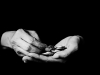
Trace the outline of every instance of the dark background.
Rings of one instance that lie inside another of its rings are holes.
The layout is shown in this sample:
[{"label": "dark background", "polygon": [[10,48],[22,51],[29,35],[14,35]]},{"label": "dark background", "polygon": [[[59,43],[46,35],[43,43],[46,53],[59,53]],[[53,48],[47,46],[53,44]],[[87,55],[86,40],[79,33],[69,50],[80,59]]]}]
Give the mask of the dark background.
[{"label": "dark background", "polygon": [[[5,9],[2,9],[1,20],[1,28],[2,26],[1,32],[4,32],[8,30],[11,31],[16,30],[20,28],[28,30],[34,30],[36,31],[43,42],[50,44],[54,44],[54,46],[57,42],[65,37],[72,35],[79,35],[84,36],[87,32],[89,29],[89,23],[91,22],[90,18],[92,17],[91,14],[92,13],[87,11],[89,11],[88,9],[84,11],[85,10],[81,8],[74,8],[74,7],[70,9],[66,8],[67,9],[63,8],[57,8],[49,9],[51,8],[45,9],[47,8],[43,9],[41,8],[33,10],[32,9],[24,8],[16,9],[18,8],[11,8],[5,7]],[[51,41],[54,40],[56,41]]]},{"label": "dark background", "polygon": [[[80,7],[81,6],[73,7],[69,6],[69,7],[35,7],[32,8],[28,7],[12,7],[2,6],[1,17],[0,16],[1,20],[0,25],[1,31],[0,29],[1,35],[6,31],[15,31],[20,28],[28,30],[32,30],[36,31],[40,38],[42,42],[47,44],[48,45],[54,45],[58,43],[59,41],[68,36],[79,35],[83,37],[85,41],[85,39],[90,37],[91,35],[92,25],[94,24],[93,17],[91,8],[86,7],[85,9],[84,6]],[[20,57],[17,56],[13,50],[9,49],[8,51],[2,51],[4,52],[0,55],[2,56],[1,61],[3,65],[11,66],[16,65],[25,66],[27,65],[23,65],[23,63]],[[83,60],[86,55],[86,53],[83,57],[84,53],[85,45],[84,48],[81,48],[81,53],[79,50],[79,53],[73,54],[73,56],[69,56],[68,61],[66,66],[72,66],[70,65],[76,66],[74,65],[75,64],[78,66],[84,66],[82,65],[86,63],[86,60]],[[36,65],[29,65],[31,66],[36,68],[38,66]],[[73,65],[73,61],[75,63]],[[49,66],[50,67],[51,63]],[[69,58],[71,57],[71,59]]]}]

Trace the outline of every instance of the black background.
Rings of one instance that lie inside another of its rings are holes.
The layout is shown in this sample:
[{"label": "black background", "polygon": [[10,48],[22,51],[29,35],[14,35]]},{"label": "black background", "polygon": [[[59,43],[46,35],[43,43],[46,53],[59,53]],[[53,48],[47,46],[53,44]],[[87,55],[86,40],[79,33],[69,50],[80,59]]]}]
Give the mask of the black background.
[{"label": "black background", "polygon": [[67,9],[63,8],[52,8],[54,9],[47,8],[49,9],[45,8],[41,8],[33,10],[29,8],[22,8],[18,9],[16,6],[15,8],[5,7],[5,9],[2,9],[1,20],[1,24],[2,30],[0,31],[4,32],[8,30],[11,31],[16,30],[20,28],[28,30],[34,30],[36,31],[43,42],[50,44],[52,44],[52,43],[51,39],[52,41],[53,39],[56,40],[52,42],[55,42],[54,44],[63,38],[67,36],[74,35],[80,35],[84,36],[85,34],[85,32],[87,32],[89,28],[89,23],[91,22],[90,18],[92,17],[90,12],[88,12],[88,9],[84,11],[84,9],[80,8],[74,8],[74,7],[70,9],[66,8]]},{"label": "black background", "polygon": [[[79,35],[83,37],[85,41],[85,39],[90,37],[91,35],[92,25],[94,24],[94,21],[92,20],[94,16],[92,15],[91,8],[85,7],[85,9],[84,6],[79,7],[81,6],[73,7],[75,6],[63,7],[39,7],[37,6],[32,8],[28,7],[23,7],[25,6],[19,7],[18,6],[12,7],[14,6],[9,7],[5,6],[2,6],[1,17],[0,16],[1,20],[0,25],[1,31],[0,29],[1,35],[6,31],[15,31],[20,28],[28,30],[32,30],[36,31],[40,38],[42,42],[47,44],[48,45],[54,45],[58,43],[59,41],[68,36]],[[2,56],[1,61],[4,66],[7,65],[5,66],[11,67],[9,66],[14,66],[22,68],[27,66],[27,63],[26,65],[22,62],[21,58],[16,55],[15,55],[14,51],[11,51],[11,49],[7,51],[2,51],[4,52],[0,55]],[[72,55],[74,56],[68,56],[72,59],[68,58],[68,63],[67,61],[66,66],[76,66],[76,65],[80,67],[84,65],[83,64],[87,63],[85,59],[84,58],[86,57],[86,53],[84,57],[84,51],[85,47],[81,50],[80,54],[78,53]],[[31,63],[33,65],[28,64],[28,68],[30,66],[34,67],[33,66],[38,69],[37,67],[38,65],[39,69],[42,69],[44,65],[40,66],[42,64],[34,65],[37,64],[33,62],[33,64]],[[58,66],[58,64],[56,65],[49,64],[49,66],[51,69],[50,65],[51,66],[53,66],[53,68]],[[46,63],[45,65],[47,65],[48,66]],[[60,65],[59,67],[61,67]],[[64,65],[63,66],[64,68]]]}]

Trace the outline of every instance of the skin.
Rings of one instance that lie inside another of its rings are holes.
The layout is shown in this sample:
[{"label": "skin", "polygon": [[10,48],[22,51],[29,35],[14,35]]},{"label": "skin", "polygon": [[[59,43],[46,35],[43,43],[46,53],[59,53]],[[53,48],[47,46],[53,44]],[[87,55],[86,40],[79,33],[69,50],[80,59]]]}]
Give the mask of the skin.
[{"label": "skin", "polygon": [[[71,36],[64,39],[57,44],[56,47],[58,46],[59,47],[59,46],[66,46],[67,47],[67,49],[65,49],[64,51],[60,51],[55,53],[53,56],[44,56],[44,55],[39,55],[35,53],[31,54],[30,59],[31,57],[36,58],[41,60],[45,60],[45,61],[55,61],[55,62],[61,62],[62,61],[62,59],[59,59],[59,57],[63,57],[63,58],[66,57],[73,50],[77,49],[78,48],[78,41],[80,37],[79,36]],[[28,60],[28,59],[24,59],[24,60]],[[66,42],[65,42],[66,41]],[[58,58],[58,59],[57,58]]]},{"label": "skin", "polygon": [[6,46],[11,47],[10,40],[13,36],[15,33],[15,31],[8,31],[10,32],[6,32],[2,35],[1,40],[1,44]]},{"label": "skin", "polygon": [[[14,37],[15,33],[18,33],[18,36],[20,32],[25,33],[23,34],[28,35],[21,29],[16,30],[18,31],[12,31],[6,32],[2,35],[1,40],[1,44],[8,47],[13,48],[12,45],[12,43],[11,43],[13,39],[11,38]],[[15,47],[14,49],[16,52],[19,51],[25,54],[27,53],[27,54],[29,53],[25,51],[19,47]],[[37,39],[39,39],[37,34],[33,31],[30,31],[32,36]],[[27,36],[23,37],[26,38],[26,37]],[[33,35],[34,33],[34,37]],[[27,40],[28,40],[28,39],[27,38]],[[23,44],[22,43],[22,45],[23,45]],[[18,48],[18,49],[17,50],[17,48]]]},{"label": "skin", "polygon": [[[80,36],[71,36],[67,37],[59,42],[59,43],[54,46],[57,47],[64,46],[68,48],[62,51],[58,51],[52,56],[46,56],[41,54],[41,55],[37,53],[33,52],[35,53],[30,53],[24,50],[19,47],[16,47],[18,48],[14,50],[16,51],[19,51],[23,53],[24,55],[22,59],[24,60],[22,61],[31,60],[33,58],[39,59],[45,61],[51,61],[60,62],[63,60],[58,58],[60,57],[64,57],[63,58],[67,56],[70,52],[78,48],[78,41],[80,38]],[[10,43],[10,39],[12,38],[15,33],[15,31],[11,32],[7,32],[1,37],[3,38],[2,41],[3,44],[7,46],[12,47]],[[33,38],[34,37],[36,36],[37,39],[39,39],[37,34],[33,31],[33,33],[31,30],[30,32]],[[18,30],[26,34],[22,29],[20,29]],[[34,44],[38,45],[41,43],[38,42],[37,44],[37,42]],[[3,42],[5,39],[7,41]]]}]

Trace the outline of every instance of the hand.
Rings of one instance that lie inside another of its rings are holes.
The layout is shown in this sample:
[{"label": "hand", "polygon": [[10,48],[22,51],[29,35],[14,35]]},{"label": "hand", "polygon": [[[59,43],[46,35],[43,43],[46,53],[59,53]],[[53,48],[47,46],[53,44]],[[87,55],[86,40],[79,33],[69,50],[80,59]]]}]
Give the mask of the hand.
[{"label": "hand", "polygon": [[[39,39],[37,34],[35,32],[34,34],[36,34],[35,37],[33,34],[32,30],[31,33],[32,37],[31,37],[25,33],[22,29],[20,31],[20,28],[17,32],[13,31],[15,32],[10,32],[5,34],[4,36],[3,34],[2,44],[10,47],[14,49],[16,53],[20,56],[23,56],[23,61],[35,59],[38,59],[44,61],[59,62],[65,61],[62,59],[65,58],[72,52],[78,49],[78,43],[80,39],[80,36],[70,36],[62,40],[57,44],[53,47],[55,48],[47,49],[46,49],[44,53],[41,53],[40,50],[35,47],[36,46],[40,48],[44,45],[39,41],[36,41]],[[29,52],[28,49],[30,46],[32,42],[33,42],[34,46],[33,45],[32,50],[33,51]],[[33,37],[36,38],[34,40],[33,38]],[[15,42],[13,45],[13,41]],[[33,40],[35,41],[31,41]],[[53,49],[55,50],[52,50]]]},{"label": "hand", "polygon": [[[69,54],[73,51],[78,49],[78,44],[80,37],[76,36],[71,36],[73,37],[68,37],[59,42],[56,46],[55,44],[55,48],[58,49],[58,50],[56,50],[52,51],[56,53],[52,54],[52,52],[47,52],[40,55],[35,53],[28,54],[30,55],[28,56],[27,56],[23,57],[24,62],[25,61],[30,59],[26,59],[29,58],[33,57],[31,58],[35,59],[33,58],[39,59],[45,61],[51,61],[56,62],[54,61],[58,62],[62,62],[64,60],[59,58],[59,57],[64,58],[66,58],[68,55]],[[64,46],[68,48],[61,51],[59,51],[59,48],[61,48],[63,46]],[[28,57],[26,58],[24,57]],[[43,56],[43,54],[44,54],[44,55]],[[50,54],[51,54],[51,55],[50,56]]]}]

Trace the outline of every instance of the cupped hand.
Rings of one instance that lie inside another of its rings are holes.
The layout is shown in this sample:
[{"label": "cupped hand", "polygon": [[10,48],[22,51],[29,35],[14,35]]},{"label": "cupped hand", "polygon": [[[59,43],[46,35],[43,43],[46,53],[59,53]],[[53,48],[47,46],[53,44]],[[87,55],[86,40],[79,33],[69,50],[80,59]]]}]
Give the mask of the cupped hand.
[{"label": "cupped hand", "polygon": [[[68,37],[59,42],[57,45],[55,45],[56,50],[52,50],[52,52],[46,52],[40,55],[36,53],[31,53],[27,56],[23,57],[24,62],[26,60],[30,60],[28,59],[32,57],[34,60],[34,58],[39,59],[45,61],[53,61],[60,62],[64,60],[60,58],[65,58],[69,55],[67,54],[71,54],[69,53],[72,52],[74,50],[78,49],[78,43],[79,37],[75,36],[71,36],[73,37]],[[59,49],[61,49],[61,47],[67,47],[65,49],[60,51]],[[26,57],[26,58],[25,59],[25,57]]]}]

